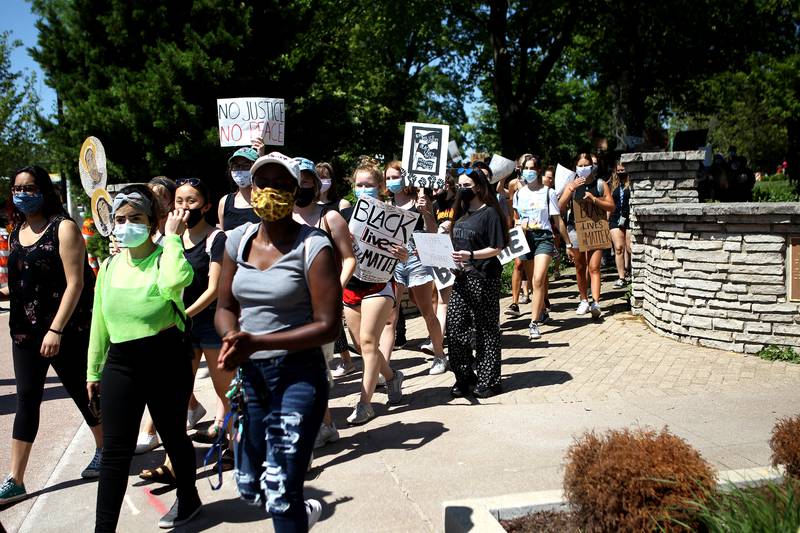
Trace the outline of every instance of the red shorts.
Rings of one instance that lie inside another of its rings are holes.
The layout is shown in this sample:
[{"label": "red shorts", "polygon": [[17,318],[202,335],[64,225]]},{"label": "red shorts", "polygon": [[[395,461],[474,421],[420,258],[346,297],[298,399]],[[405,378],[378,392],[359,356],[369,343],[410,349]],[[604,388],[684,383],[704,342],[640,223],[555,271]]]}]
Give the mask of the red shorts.
[{"label": "red shorts", "polygon": [[343,301],[344,305],[351,308],[360,306],[363,300],[370,298],[381,297],[388,297],[394,300],[395,295],[394,288],[394,280],[385,283],[367,284],[360,285],[356,287],[352,287],[348,286],[343,289]]}]

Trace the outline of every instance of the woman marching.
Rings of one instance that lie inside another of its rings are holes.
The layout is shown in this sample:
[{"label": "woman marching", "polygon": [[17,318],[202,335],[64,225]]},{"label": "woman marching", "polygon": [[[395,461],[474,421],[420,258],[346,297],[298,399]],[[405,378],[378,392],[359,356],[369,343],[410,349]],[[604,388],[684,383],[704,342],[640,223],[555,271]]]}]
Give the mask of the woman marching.
[{"label": "woman marching", "polygon": [[14,227],[9,238],[8,285],[0,290],[0,299],[10,299],[9,327],[12,341],[12,354],[16,385],[17,407],[13,425],[11,448],[11,471],[0,486],[0,506],[28,497],[24,484],[24,477],[30,453],[39,428],[40,407],[47,373],[51,365],[92,431],[96,446],[94,458],[80,475],[85,478],[98,477],[103,436],[99,419],[89,408],[89,399],[85,386],[86,353],[88,347],[94,277],[88,264],[84,241],[77,225],[66,214],[48,173],[37,165],[18,169],[11,180],[11,217]]},{"label": "woman marching", "polygon": [[631,262],[631,251],[630,236],[628,232],[630,208],[630,197],[631,193],[628,178],[625,167],[617,162],[612,179],[611,189],[615,207],[609,218],[609,227],[613,245],[618,276],[618,280],[614,284],[615,289],[625,287],[626,279],[630,275]]},{"label": "woman marching", "polygon": [[157,200],[149,188],[143,185],[133,185],[122,188],[113,201],[114,234],[122,250],[103,263],[98,274],[92,318],[88,360],[87,387],[91,399],[99,396],[103,416],[104,442],[97,501],[95,532],[112,532],[116,529],[122,502],[125,494],[129,469],[136,442],[138,425],[146,405],[159,432],[165,448],[172,461],[177,487],[177,501],[159,522],[159,527],[172,528],[187,523],[200,511],[201,505],[195,485],[196,463],[194,449],[186,431],[186,414],[193,381],[191,348],[187,341],[186,321],[182,293],[193,280],[192,267],[185,258],[181,237],[190,213],[181,209],[169,213],[164,226],[163,247],[151,241],[160,216]]},{"label": "woman marching", "polygon": [[320,518],[321,506],[317,500],[303,500],[304,478],[328,398],[328,384],[321,346],[334,340],[339,332],[341,312],[341,291],[329,238],[320,230],[294,221],[292,211],[300,186],[300,171],[296,162],[280,153],[274,152],[258,159],[252,166],[253,184],[252,203],[261,223],[241,226],[229,234],[223,266],[215,324],[224,341],[218,364],[228,370],[241,369],[244,398],[243,432],[237,445],[238,466],[235,477],[241,497],[253,503],[267,506],[276,532],[305,532]]},{"label": "woman marching", "polygon": [[[485,173],[479,169],[459,169],[458,191],[451,233],[454,251],[453,258],[459,268],[447,312],[447,331],[449,362],[457,380],[450,393],[455,397],[473,395],[479,398],[486,398],[500,393],[501,343],[499,321],[500,282],[502,267],[497,257],[508,244],[508,230],[505,218],[498,204]],[[477,354],[473,357],[471,343],[474,334]]]},{"label": "woman marching", "polygon": [[220,199],[218,206],[218,215],[219,225],[225,232],[249,222],[258,224],[259,220],[252,209],[251,200],[252,182],[251,167],[258,157],[258,152],[253,147],[243,147],[235,151],[228,161],[228,171],[231,178],[237,187],[237,191],[226,195]]}]

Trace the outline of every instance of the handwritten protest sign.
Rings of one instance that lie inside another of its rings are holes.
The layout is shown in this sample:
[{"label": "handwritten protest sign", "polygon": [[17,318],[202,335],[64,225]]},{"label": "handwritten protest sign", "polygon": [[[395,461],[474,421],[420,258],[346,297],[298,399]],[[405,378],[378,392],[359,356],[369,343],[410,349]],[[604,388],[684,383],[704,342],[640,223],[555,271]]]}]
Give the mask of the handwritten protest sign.
[{"label": "handwritten protest sign", "polygon": [[405,245],[410,239],[419,214],[388,205],[369,197],[360,197],[354,207],[349,225],[350,231],[354,237],[354,253],[357,259],[356,278],[368,283],[384,283],[392,278],[397,260],[391,252],[392,245]]},{"label": "handwritten protest sign", "polygon": [[578,238],[578,247],[581,252],[599,249],[608,249],[612,247],[612,243],[608,223],[606,216],[606,212],[590,202],[585,202],[573,200],[573,210],[575,221],[575,226]]},{"label": "handwritten protest sign", "polygon": [[560,197],[564,190],[567,184],[574,179],[576,175],[575,172],[571,171],[562,165],[558,164],[556,169],[555,176],[554,190],[555,190],[557,197]]},{"label": "handwritten protest sign", "polygon": [[79,156],[79,172],[82,185],[87,195],[91,198],[96,190],[105,188],[107,183],[106,153],[103,146],[98,138],[91,136],[86,138],[81,148]]},{"label": "handwritten protest sign", "polygon": [[522,227],[516,226],[509,231],[509,244],[501,253],[498,257],[501,264],[506,264],[514,259],[530,252],[530,248],[526,238]]},{"label": "handwritten protest sign", "polygon": [[94,191],[91,200],[91,209],[93,221],[95,226],[101,235],[107,237],[111,234],[113,227],[113,223],[111,214],[112,208],[112,200],[109,194],[106,190],[101,188]]},{"label": "handwritten protest sign", "polygon": [[432,267],[431,269],[433,273],[434,282],[438,290],[444,289],[453,285],[455,281],[455,275],[452,270],[448,268],[436,267]]},{"label": "handwritten protest sign", "polygon": [[494,154],[491,159],[489,165],[492,171],[492,178],[491,183],[496,183],[506,178],[515,170],[516,166],[515,162],[498,154]]},{"label": "handwritten protest sign", "polygon": [[423,233],[419,232],[414,234],[414,240],[419,258],[421,263],[426,266],[449,268],[455,269],[457,267],[452,257],[453,251],[452,242],[450,236],[446,234]]},{"label": "handwritten protest sign", "polygon": [[405,128],[402,162],[407,185],[420,188],[443,189],[445,182],[448,150],[449,126],[445,125],[407,122]]},{"label": "handwritten protest sign", "polygon": [[284,99],[256,97],[217,99],[217,109],[219,129],[220,147],[247,146],[251,144],[254,139],[261,138],[266,145],[284,146],[285,118]]}]

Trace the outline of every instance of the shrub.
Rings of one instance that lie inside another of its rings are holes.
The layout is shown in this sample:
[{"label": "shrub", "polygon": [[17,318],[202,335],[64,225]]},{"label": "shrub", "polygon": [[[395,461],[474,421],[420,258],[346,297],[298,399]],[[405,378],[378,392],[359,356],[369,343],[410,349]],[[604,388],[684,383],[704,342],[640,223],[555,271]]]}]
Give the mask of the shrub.
[{"label": "shrub", "polygon": [[752,200],[755,202],[791,202],[798,201],[800,196],[796,187],[786,179],[781,180],[761,181],[756,183],[752,191]]},{"label": "shrub", "polygon": [[797,416],[779,419],[773,429],[769,444],[772,450],[772,465],[776,467],[779,465],[784,465],[786,470],[786,474],[795,478],[800,479],[800,415]]},{"label": "shrub", "polygon": [[511,294],[512,286],[511,280],[514,267],[514,262],[512,261],[505,264],[502,271],[501,276],[501,294],[507,295]]},{"label": "shrub", "polygon": [[579,524],[587,531],[648,531],[657,527],[666,530],[678,530],[674,522],[693,523],[693,512],[687,509],[687,502],[697,498],[697,494],[708,494],[715,486],[715,473],[702,456],[682,439],[670,433],[666,427],[659,432],[643,429],[611,430],[601,436],[592,431],[577,439],[567,451],[564,484],[565,494],[573,509]]},{"label": "shrub", "polygon": [[763,359],[771,361],[783,361],[795,363],[800,363],[800,355],[790,346],[785,346],[769,345],[762,348],[756,355]]}]

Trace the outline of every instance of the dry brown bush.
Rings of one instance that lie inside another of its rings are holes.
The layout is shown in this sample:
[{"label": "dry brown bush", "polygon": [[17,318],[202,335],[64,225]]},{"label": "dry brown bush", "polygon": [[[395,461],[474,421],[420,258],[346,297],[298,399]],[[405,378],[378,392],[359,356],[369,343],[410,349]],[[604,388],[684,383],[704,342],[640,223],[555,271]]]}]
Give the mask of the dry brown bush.
[{"label": "dry brown bush", "polygon": [[780,465],[785,465],[787,475],[800,479],[800,414],[799,416],[783,418],[779,419],[773,429],[771,438],[769,443],[772,450],[772,464],[775,468]]},{"label": "dry brown bush", "polygon": [[682,439],[670,433],[666,427],[659,432],[645,429],[611,430],[601,435],[591,432],[579,437],[567,451],[564,490],[578,521],[585,530],[594,532],[649,531],[657,526],[667,531],[681,529],[671,520],[678,520],[690,525],[694,522],[687,501],[702,498],[716,487],[716,481],[713,469],[698,452]]}]

